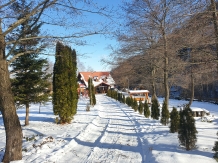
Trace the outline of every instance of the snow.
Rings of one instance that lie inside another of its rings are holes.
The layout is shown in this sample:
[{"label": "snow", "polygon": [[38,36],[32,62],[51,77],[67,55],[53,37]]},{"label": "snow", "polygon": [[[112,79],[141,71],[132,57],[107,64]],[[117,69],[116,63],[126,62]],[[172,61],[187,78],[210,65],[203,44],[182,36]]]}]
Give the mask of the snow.
[{"label": "snow", "polygon": [[130,90],[129,93],[147,93],[148,92],[149,94],[149,91],[147,90]]},{"label": "snow", "polygon": [[[52,110],[52,105],[49,101],[45,106],[40,107],[41,113],[39,113],[39,105],[32,104],[30,110],[30,126],[22,126],[24,139],[23,140],[23,159],[19,161],[13,161],[17,163],[27,163],[31,162],[36,163],[68,163],[95,163],[99,162],[112,163],[175,163],[185,163],[189,162],[206,163],[213,163],[217,162],[213,158],[214,153],[212,149],[217,138],[216,134],[218,125],[218,105],[202,102],[193,101],[193,107],[205,108],[214,115],[215,120],[211,123],[203,122],[199,119],[196,119],[197,135],[197,148],[187,152],[183,147],[180,147],[178,142],[177,133],[169,133],[169,126],[162,126],[158,120],[146,118],[126,105],[118,102],[104,95],[96,95],[97,103],[90,111],[86,111],[87,98],[80,98],[78,105],[78,110],[71,124],[63,125],[55,124],[55,117]],[[0,157],[3,157],[5,146],[5,133],[2,118],[0,116]],[[25,114],[25,109],[19,109],[17,112],[22,125],[24,124]],[[170,106],[180,106],[188,102],[180,100],[170,100]],[[163,99],[159,99],[161,104]]]}]

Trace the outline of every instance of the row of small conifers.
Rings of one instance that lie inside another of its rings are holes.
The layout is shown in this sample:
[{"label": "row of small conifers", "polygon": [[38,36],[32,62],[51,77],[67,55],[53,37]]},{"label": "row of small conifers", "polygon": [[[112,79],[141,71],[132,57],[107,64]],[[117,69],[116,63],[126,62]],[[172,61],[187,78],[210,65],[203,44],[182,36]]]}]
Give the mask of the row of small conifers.
[{"label": "row of small conifers", "polygon": [[[178,133],[178,138],[181,146],[184,146],[186,150],[190,150],[195,148],[197,140],[197,135],[196,137],[197,131],[195,125],[195,120],[193,117],[192,111],[188,105],[184,105],[183,108],[181,108],[179,112],[177,110],[174,106],[173,109],[170,114],[169,111],[166,106],[164,101],[163,103],[160,116],[160,106],[157,98],[156,97],[152,97],[151,110],[146,100],[142,102],[142,101],[137,102],[136,99],[130,97],[126,97],[120,92],[115,91],[110,89],[107,93],[107,97],[108,96],[115,99],[120,102],[126,104],[130,107],[136,112],[137,112],[138,110],[139,114],[144,114],[145,118],[150,118],[158,120],[160,119],[160,123],[164,125],[168,125],[169,123],[170,132],[173,133]],[[214,158],[218,158],[218,143],[216,140],[213,150],[213,151],[217,152],[215,153]]]}]

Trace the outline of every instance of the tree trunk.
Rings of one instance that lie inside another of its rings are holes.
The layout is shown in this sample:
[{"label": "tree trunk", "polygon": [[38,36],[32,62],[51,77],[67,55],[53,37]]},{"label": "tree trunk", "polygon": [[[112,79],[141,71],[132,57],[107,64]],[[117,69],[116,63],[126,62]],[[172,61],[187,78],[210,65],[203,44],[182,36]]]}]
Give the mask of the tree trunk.
[{"label": "tree trunk", "polygon": [[217,57],[217,74],[218,72],[218,26],[217,17],[216,4],[215,0],[211,0],[211,7],[213,19],[214,28],[215,36],[216,51]]},{"label": "tree trunk", "polygon": [[167,44],[167,40],[166,35],[164,30],[163,29],[163,33],[164,47],[164,81],[165,95],[165,99],[166,107],[168,110],[169,102],[169,92],[168,77],[168,59]]},{"label": "tree trunk", "polygon": [[16,160],[21,160],[22,158],[22,131],[19,119],[17,115],[14,101],[13,94],[11,89],[10,76],[8,69],[8,65],[6,60],[5,57],[5,42],[4,37],[2,34],[1,25],[0,28],[0,107],[3,117],[6,135],[6,142],[5,153],[2,161],[4,162],[8,162]]},{"label": "tree trunk", "polygon": [[157,97],[156,94],[155,80],[155,71],[156,73],[155,69],[155,67],[152,71],[152,88],[153,96]]},{"label": "tree trunk", "polygon": [[191,95],[188,105],[190,107],[194,99],[194,78],[192,70],[191,73]]},{"label": "tree trunk", "polygon": [[25,122],[25,126],[29,125],[29,103],[27,103],[26,106],[26,113]]}]

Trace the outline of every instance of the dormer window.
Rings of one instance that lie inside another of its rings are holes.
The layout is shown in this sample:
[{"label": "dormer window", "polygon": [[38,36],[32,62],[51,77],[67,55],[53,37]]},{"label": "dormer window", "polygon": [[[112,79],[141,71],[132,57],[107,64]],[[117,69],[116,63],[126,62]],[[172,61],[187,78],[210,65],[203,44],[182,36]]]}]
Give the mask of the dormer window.
[{"label": "dormer window", "polygon": [[95,81],[97,81],[98,80],[98,76],[94,76],[93,79]]}]

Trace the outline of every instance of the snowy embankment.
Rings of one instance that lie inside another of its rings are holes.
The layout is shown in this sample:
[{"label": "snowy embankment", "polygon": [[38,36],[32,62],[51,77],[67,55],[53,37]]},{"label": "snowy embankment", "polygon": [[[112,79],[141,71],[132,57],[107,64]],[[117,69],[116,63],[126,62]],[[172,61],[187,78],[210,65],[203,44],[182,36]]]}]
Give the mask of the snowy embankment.
[{"label": "snowy embankment", "polygon": [[[213,158],[213,153],[212,149],[216,140],[218,110],[216,112],[217,105],[206,103],[194,102],[193,106],[198,107],[202,107],[210,111],[215,115],[215,121],[211,123],[196,121],[196,125],[198,132],[197,148],[188,152],[181,147],[180,148],[176,134],[169,133],[169,126],[162,126],[159,121],[146,118],[124,104],[122,104],[104,95],[96,95],[97,101],[97,105],[88,112],[86,110],[87,99],[80,98],[78,105],[78,111],[71,124],[65,125],[58,125],[54,123],[55,119],[52,110],[52,105],[49,103],[41,108],[41,113],[39,114],[37,105],[32,105],[30,112],[30,126],[23,126],[23,155],[23,160],[18,162],[24,162],[49,163],[47,162],[64,163],[96,162],[118,163],[116,162],[125,163],[131,162],[136,163],[146,162],[155,163],[163,163],[167,162],[172,163],[185,163],[189,162],[208,163],[216,162]],[[0,139],[1,157],[2,157],[5,144],[5,136],[2,118],[1,119],[0,133],[1,141]],[[23,125],[24,123],[25,113],[25,109],[19,109],[18,114]],[[187,101],[170,100],[170,106],[179,106]]]}]

